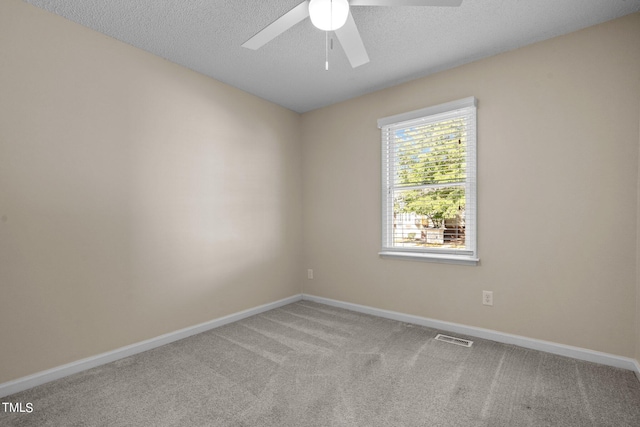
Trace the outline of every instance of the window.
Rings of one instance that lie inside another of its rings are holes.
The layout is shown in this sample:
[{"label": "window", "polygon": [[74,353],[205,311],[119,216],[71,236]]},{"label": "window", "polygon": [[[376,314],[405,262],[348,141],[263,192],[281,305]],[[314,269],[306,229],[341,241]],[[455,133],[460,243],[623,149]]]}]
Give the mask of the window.
[{"label": "window", "polygon": [[470,97],[464,99],[377,120],[382,136],[382,245],[381,256],[401,257],[446,262],[477,264],[476,231],[476,98]]}]

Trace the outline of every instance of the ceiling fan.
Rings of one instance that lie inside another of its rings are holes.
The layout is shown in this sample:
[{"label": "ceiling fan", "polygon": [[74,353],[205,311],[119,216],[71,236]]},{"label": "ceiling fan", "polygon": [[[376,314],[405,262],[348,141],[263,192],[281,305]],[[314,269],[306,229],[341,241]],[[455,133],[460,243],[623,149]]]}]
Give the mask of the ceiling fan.
[{"label": "ceiling fan", "polygon": [[463,0],[305,0],[276,20],[245,42],[242,46],[249,49],[256,50],[309,16],[315,27],[328,32],[334,31],[353,69],[369,62],[369,58],[354,20],[350,11],[350,6],[442,6],[455,7],[460,6]]}]

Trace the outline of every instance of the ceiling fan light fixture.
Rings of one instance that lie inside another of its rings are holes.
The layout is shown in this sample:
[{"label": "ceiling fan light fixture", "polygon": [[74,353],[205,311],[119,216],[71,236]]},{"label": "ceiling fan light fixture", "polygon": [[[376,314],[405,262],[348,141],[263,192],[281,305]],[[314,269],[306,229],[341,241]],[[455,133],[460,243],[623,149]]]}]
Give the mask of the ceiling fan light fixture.
[{"label": "ceiling fan light fixture", "polygon": [[313,25],[322,30],[327,31],[334,31],[342,27],[346,22],[349,12],[349,5],[348,0],[311,0],[309,4],[309,15]]}]

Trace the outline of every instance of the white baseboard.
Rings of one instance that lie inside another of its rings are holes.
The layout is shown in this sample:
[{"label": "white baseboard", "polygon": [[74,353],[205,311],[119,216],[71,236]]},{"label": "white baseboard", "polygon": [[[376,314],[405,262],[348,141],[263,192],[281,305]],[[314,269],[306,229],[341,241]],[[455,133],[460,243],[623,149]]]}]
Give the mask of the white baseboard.
[{"label": "white baseboard", "polygon": [[306,300],[403,322],[421,325],[432,328],[519,346],[573,358],[634,371],[640,381],[640,364],[637,360],[581,348],[504,333],[496,331],[432,319],[391,311],[305,294],[299,294],[281,300],[259,306],[140,342],[34,374],[0,384],[0,397],[4,397],[39,385],[155,348],[200,333],[279,307],[302,300]]},{"label": "white baseboard", "polygon": [[607,353],[520,336],[487,329],[469,326],[386,310],[311,295],[303,294],[301,299],[385,318],[419,325],[441,330],[513,345],[549,353],[634,371],[640,380],[640,365],[637,360]]},{"label": "white baseboard", "polygon": [[640,381],[640,364],[638,360],[633,360],[634,364],[634,369],[633,369],[639,381]]},{"label": "white baseboard", "polygon": [[301,300],[303,295],[299,294],[281,300],[259,306],[193,326],[169,333],[94,356],[83,359],[0,384],[0,397],[4,397],[42,384],[108,363],[170,343],[200,333],[270,310]]}]

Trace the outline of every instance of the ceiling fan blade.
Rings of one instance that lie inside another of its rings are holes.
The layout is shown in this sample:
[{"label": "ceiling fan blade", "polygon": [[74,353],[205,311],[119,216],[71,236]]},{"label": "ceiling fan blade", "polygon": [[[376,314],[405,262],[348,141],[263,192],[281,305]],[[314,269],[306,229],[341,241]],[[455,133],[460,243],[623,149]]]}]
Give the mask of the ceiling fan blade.
[{"label": "ceiling fan blade", "polygon": [[309,0],[305,0],[285,14],[266,27],[244,43],[242,47],[256,50],[273,39],[309,16]]},{"label": "ceiling fan blade", "polygon": [[463,0],[350,0],[350,6],[433,6],[456,7],[460,6]]},{"label": "ceiling fan blade", "polygon": [[350,11],[346,22],[343,27],[342,27],[335,31],[335,33],[343,49],[353,68],[363,65],[369,62],[369,58],[354,20]]}]

